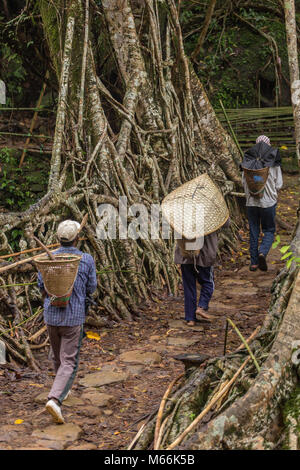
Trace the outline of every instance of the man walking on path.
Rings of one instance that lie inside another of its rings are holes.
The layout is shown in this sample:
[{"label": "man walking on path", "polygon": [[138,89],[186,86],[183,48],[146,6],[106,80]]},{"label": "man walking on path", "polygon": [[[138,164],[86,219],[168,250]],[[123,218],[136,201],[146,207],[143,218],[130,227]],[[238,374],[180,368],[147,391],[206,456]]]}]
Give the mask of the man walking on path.
[{"label": "man walking on path", "polygon": [[[184,293],[185,320],[188,326],[194,326],[196,321],[200,321],[196,317],[197,313],[200,316],[201,320],[210,322],[214,317],[208,314],[209,303],[212,297],[214,290],[214,276],[213,265],[216,259],[218,246],[218,230],[212,233],[204,236],[203,246],[200,251],[196,256],[189,256],[181,251],[180,242],[177,242],[174,260],[175,264],[180,264],[181,268]],[[199,301],[197,306],[197,281],[201,286],[201,291]],[[227,228],[230,224],[229,218],[223,226]]]},{"label": "man walking on path", "polygon": [[49,400],[46,405],[46,409],[52,416],[55,422],[60,423],[64,423],[64,419],[61,412],[61,405],[63,401],[69,393],[75,377],[79,361],[79,355],[83,333],[83,326],[85,319],[85,305],[86,297],[94,293],[97,285],[96,272],[94,260],[90,254],[84,253],[77,249],[79,223],[71,220],[67,220],[58,225],[57,234],[61,245],[61,247],[53,253],[58,254],[67,253],[81,256],[79,267],[71,296],[69,302],[66,307],[57,307],[50,304],[50,298],[45,291],[42,277],[40,271],[38,274],[38,285],[43,294],[44,300],[44,319],[47,326],[54,365],[56,375],[51,389],[48,395]]},{"label": "man walking on path", "polygon": [[[244,158],[241,166],[243,171],[242,180],[246,196],[246,202],[250,233],[250,255],[251,261],[249,269],[255,272],[258,268],[263,271],[267,271],[267,265],[266,258],[274,240],[275,227],[275,219],[277,200],[278,196],[277,192],[281,189],[283,184],[281,168],[281,160],[279,150],[270,146],[270,139],[266,136],[262,135],[258,137],[254,146],[245,152]],[[249,187],[245,173],[249,170],[253,172],[253,176],[258,182],[261,177],[258,172],[264,168],[268,168],[268,175],[264,186],[256,193],[252,191]],[[263,238],[259,247],[259,241],[260,229],[263,233]],[[255,170],[259,170],[255,174]]]}]

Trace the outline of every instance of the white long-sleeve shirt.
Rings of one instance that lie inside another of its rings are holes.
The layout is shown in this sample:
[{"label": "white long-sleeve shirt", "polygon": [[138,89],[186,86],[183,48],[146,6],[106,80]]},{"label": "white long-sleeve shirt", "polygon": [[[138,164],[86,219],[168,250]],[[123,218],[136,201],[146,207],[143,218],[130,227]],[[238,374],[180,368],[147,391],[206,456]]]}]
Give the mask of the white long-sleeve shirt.
[{"label": "white long-sleeve shirt", "polygon": [[254,206],[264,208],[271,207],[277,203],[278,191],[282,188],[283,184],[282,172],[280,166],[276,166],[274,167],[270,167],[267,181],[261,198],[251,196],[249,192],[248,186],[243,171],[242,176],[242,181],[244,189],[246,196],[246,206]]}]

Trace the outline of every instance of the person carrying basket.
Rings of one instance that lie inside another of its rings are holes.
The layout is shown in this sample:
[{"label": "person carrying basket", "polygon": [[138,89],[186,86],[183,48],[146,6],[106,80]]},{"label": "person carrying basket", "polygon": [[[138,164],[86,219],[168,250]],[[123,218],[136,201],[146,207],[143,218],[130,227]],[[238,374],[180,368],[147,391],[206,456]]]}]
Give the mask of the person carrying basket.
[{"label": "person carrying basket", "polygon": [[[58,225],[57,234],[61,247],[52,253],[56,260],[50,260],[44,257],[36,260],[38,270],[38,286],[43,295],[44,303],[44,320],[47,326],[49,337],[52,357],[54,365],[55,377],[52,387],[48,395],[48,401],[45,408],[52,416],[56,423],[64,423],[61,408],[62,403],[69,393],[77,371],[79,360],[79,355],[83,334],[83,325],[85,320],[86,298],[92,295],[96,289],[97,283],[95,263],[91,255],[80,251],[76,247],[79,237],[80,223],[70,220],[66,220]],[[65,282],[66,295],[62,295],[60,290]]]},{"label": "person carrying basket", "polygon": [[[274,234],[276,229],[276,225],[275,221],[278,192],[283,187],[283,181],[281,167],[281,160],[279,149],[271,147],[270,140],[266,135],[261,135],[256,140],[256,144],[245,152],[241,166],[242,172],[242,181],[246,196],[246,203],[250,235],[250,271],[255,271],[259,269],[266,272],[268,268],[266,258],[274,240]],[[262,241],[259,246],[259,237],[261,229],[263,233]]]}]

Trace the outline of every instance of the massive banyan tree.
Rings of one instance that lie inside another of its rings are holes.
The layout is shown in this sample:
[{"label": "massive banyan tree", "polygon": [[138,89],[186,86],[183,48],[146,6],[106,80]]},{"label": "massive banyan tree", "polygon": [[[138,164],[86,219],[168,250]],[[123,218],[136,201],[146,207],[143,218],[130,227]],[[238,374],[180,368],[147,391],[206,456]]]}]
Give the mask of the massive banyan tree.
[{"label": "massive banyan tree", "polygon": [[[109,204],[118,209],[120,196],[126,196],[128,207],[136,203],[145,205],[150,215],[152,204],[158,204],[172,189],[206,171],[222,190],[233,213],[239,212],[235,196],[229,196],[230,192],[238,190],[240,184],[239,165],[240,156],[237,147],[219,123],[202,86],[194,72],[184,51],[177,6],[174,0],[153,1],[105,0],[99,2],[84,0],[38,0],[38,4],[51,60],[50,71],[56,75],[59,86],[55,131],[47,192],[41,199],[24,212],[0,214],[1,250],[12,252],[9,241],[11,231],[15,228],[23,229],[20,247],[34,248],[33,233],[45,244],[56,243],[55,231],[58,222],[68,217],[80,221],[86,212],[90,215],[82,248],[94,256],[99,274],[98,304],[115,320],[130,319],[137,311],[137,305],[150,297],[152,287],[165,286],[171,292],[175,291],[178,277],[172,258],[172,243],[163,239],[131,239],[101,240],[96,237],[96,228],[100,218],[98,208],[100,204]],[[15,274],[10,270],[10,285],[14,281]]]},{"label": "massive banyan tree", "polygon": [[[173,261],[173,244],[171,240],[147,238],[97,239],[96,228],[100,220],[98,206],[108,204],[118,209],[120,196],[126,197],[128,206],[142,203],[151,214],[151,204],[158,204],[172,189],[204,172],[208,173],[225,195],[233,221],[241,215],[236,196],[240,190],[239,152],[235,144],[219,123],[205,92],[184,51],[177,3],[173,0],[37,0],[51,61],[49,67],[59,84],[56,123],[47,192],[40,200],[23,212],[0,213],[1,251],[12,253],[10,232],[15,228],[23,230],[19,249],[36,248],[32,234],[48,245],[56,242],[55,232],[58,222],[66,218],[82,219],[86,212],[89,217],[81,247],[94,256],[99,274],[97,305],[92,320],[97,324],[97,308],[115,320],[129,320],[138,313],[138,306],[151,298],[154,289],[164,285],[170,293],[176,291],[178,276]],[[283,438],[288,448],[297,448],[297,431],[299,424],[297,380],[298,356],[292,362],[293,346],[299,331],[299,270],[293,265],[290,270],[283,270],[275,281],[269,313],[260,331],[255,331],[250,339],[255,362],[245,349],[218,358],[204,359],[204,364],[187,363],[185,374],[170,384],[157,413],[141,430],[130,447],[136,449],[165,448],[274,448]],[[0,334],[12,359],[38,369],[32,350],[45,346],[43,323],[39,311],[33,312],[34,301],[40,302],[37,288],[28,284],[35,279],[34,269],[28,262],[5,271],[0,267],[1,284],[9,287],[0,291]],[[299,255],[299,225],[293,241],[294,252]],[[8,317],[12,326],[19,325],[17,337],[9,335]],[[232,245],[233,233],[220,240]]]}]

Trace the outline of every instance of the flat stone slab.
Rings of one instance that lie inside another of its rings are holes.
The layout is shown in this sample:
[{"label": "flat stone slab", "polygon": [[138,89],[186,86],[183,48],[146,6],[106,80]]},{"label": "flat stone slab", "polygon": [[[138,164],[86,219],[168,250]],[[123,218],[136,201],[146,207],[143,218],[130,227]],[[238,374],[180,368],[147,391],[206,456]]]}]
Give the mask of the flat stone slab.
[{"label": "flat stone slab", "polygon": [[271,280],[259,281],[258,283],[258,287],[260,287],[267,288],[267,287],[271,289],[272,283],[273,283],[273,279],[269,279]]},{"label": "flat stone slab", "polygon": [[127,366],[126,369],[131,375],[138,375],[144,370],[144,366],[142,365],[130,365],[132,366]]},{"label": "flat stone slab", "polygon": [[121,372],[107,371],[101,371],[97,372],[88,374],[82,378],[79,382],[79,384],[85,387],[101,387],[101,386],[124,381],[128,378],[128,372],[124,372],[120,371]]},{"label": "flat stone slab", "polygon": [[100,408],[96,406],[88,405],[89,406],[82,407],[80,410],[80,415],[85,416],[91,418],[97,417],[101,415],[102,413],[101,409]]},{"label": "flat stone slab", "polygon": [[69,407],[74,407],[84,405],[84,401],[80,398],[76,397],[72,395],[69,395],[67,399],[63,401],[63,405]]},{"label": "flat stone slab", "polygon": [[232,312],[237,310],[237,307],[229,304],[225,304],[221,302],[215,301],[211,301],[209,305],[209,314],[211,311],[212,315],[214,312]]},{"label": "flat stone slab", "polygon": [[173,346],[180,346],[184,347],[187,346],[191,346],[199,342],[199,338],[190,338],[173,337],[169,337],[168,340],[168,345]]},{"label": "flat stone slab", "polygon": [[93,404],[94,405],[100,407],[104,407],[114,402],[115,400],[115,396],[104,393],[99,392],[96,390],[94,391],[88,391],[82,394],[82,398],[83,400],[87,400]]},{"label": "flat stone slab", "polygon": [[221,285],[223,286],[232,285],[248,285],[249,287],[249,284],[253,285],[251,281],[240,279],[232,279],[228,278],[221,281]]},{"label": "flat stone slab", "polygon": [[167,323],[169,324],[169,328],[172,329],[187,330],[200,331],[198,332],[204,331],[204,327],[198,324],[197,324],[193,327],[191,327],[186,324],[184,320],[171,320]]},{"label": "flat stone slab", "polygon": [[77,440],[81,436],[82,432],[81,428],[77,425],[72,423],[65,423],[67,424],[56,425],[52,425],[42,430],[37,429],[32,433],[32,437],[44,440],[55,441],[61,441],[65,443],[71,443]]},{"label": "flat stone slab", "polygon": [[35,402],[39,404],[46,404],[46,403],[48,399],[48,393],[50,392],[46,391],[44,392],[43,392],[37,395],[34,399]]},{"label": "flat stone slab", "polygon": [[[67,399],[63,401],[64,406],[72,407],[72,406],[76,407],[84,404],[84,401],[79,398],[76,397],[71,394]],[[36,403],[43,404],[45,405],[48,400],[48,391],[46,391],[41,393],[34,398],[34,400]]]},{"label": "flat stone slab", "polygon": [[257,294],[258,293],[258,289],[255,287],[239,286],[241,287],[232,287],[228,292],[229,295],[233,297],[236,296],[253,296]]},{"label": "flat stone slab", "polygon": [[64,450],[67,445],[67,443],[66,441],[54,440],[46,440],[41,439],[36,442],[36,445],[39,446],[49,449],[54,450]]},{"label": "flat stone slab", "polygon": [[2,432],[0,429],[0,443],[7,443],[12,441],[17,438],[17,433],[5,431]]},{"label": "flat stone slab", "polygon": [[95,444],[89,443],[84,443],[86,444],[74,445],[69,447],[65,450],[77,450],[81,451],[88,450],[97,450],[97,446]]},{"label": "flat stone slab", "polygon": [[131,363],[146,364],[153,364],[160,363],[162,359],[160,355],[158,353],[154,352],[144,352],[137,350],[133,350],[135,351],[130,351],[122,353],[119,357],[119,360],[123,362]]},{"label": "flat stone slab", "polygon": [[31,450],[35,451],[37,450],[44,451],[48,450],[52,450],[51,448],[45,447],[35,446],[32,446],[28,447],[19,447],[16,449],[13,450],[27,450],[25,451]]},{"label": "flat stone slab", "polygon": [[183,362],[186,368],[192,367],[196,367],[200,365],[208,359],[211,357],[205,354],[182,354],[180,355],[173,356],[175,360],[177,360]]}]

